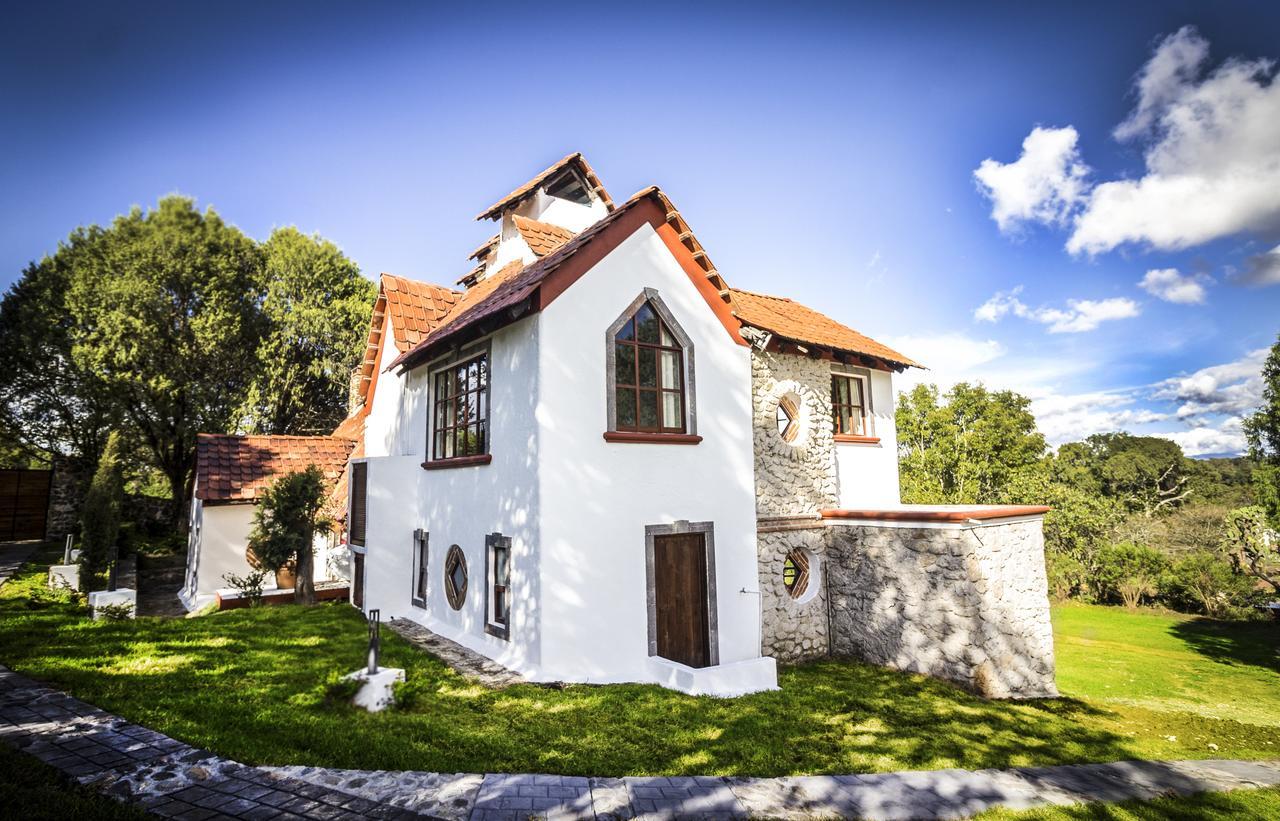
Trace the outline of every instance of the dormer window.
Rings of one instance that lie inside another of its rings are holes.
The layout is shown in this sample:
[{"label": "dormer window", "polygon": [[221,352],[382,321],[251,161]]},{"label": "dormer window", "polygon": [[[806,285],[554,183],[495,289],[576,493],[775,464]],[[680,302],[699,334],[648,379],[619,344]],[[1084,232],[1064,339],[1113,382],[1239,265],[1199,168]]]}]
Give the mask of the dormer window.
[{"label": "dormer window", "polygon": [[604,438],[610,441],[666,441],[687,444],[696,443],[696,416],[694,412],[693,345],[654,289],[646,289],[607,330],[608,428]]},{"label": "dormer window", "polygon": [[571,201],[580,205],[589,205],[591,201],[590,191],[582,177],[573,169],[568,169],[548,183],[545,188],[546,193],[550,196]]}]

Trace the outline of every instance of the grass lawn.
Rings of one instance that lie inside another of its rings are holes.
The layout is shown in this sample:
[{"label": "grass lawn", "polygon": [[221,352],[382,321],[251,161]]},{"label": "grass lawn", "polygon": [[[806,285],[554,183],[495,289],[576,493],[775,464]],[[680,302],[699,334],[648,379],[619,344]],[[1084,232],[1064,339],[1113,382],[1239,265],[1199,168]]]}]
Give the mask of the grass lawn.
[{"label": "grass lawn", "polygon": [[1103,803],[1092,803],[1059,807],[1047,807],[1024,811],[992,810],[975,817],[981,821],[1237,821],[1241,819],[1280,819],[1280,789],[1261,789],[1257,790],[1241,790],[1225,793],[1207,793],[1186,797],[1163,798],[1150,801],[1128,801],[1111,804]]},{"label": "grass lawn", "polygon": [[[1280,684],[1275,657],[1277,629],[1221,626],[1169,617],[1135,616],[1111,609],[1070,607],[1058,609],[1061,687],[1072,699],[1016,703],[984,701],[946,684],[846,660],[780,668],[780,691],[727,700],[688,696],[648,685],[541,687],[520,686],[494,692],[470,683],[386,630],[383,663],[409,670],[403,707],[375,716],[353,709],[331,694],[334,680],[362,663],[366,632],[360,614],[345,605],[237,610],[194,619],[90,623],[79,608],[42,591],[42,571],[56,552],[51,550],[0,590],[0,663],[60,687],[98,706],[201,747],[253,764],[306,764],[335,767],[608,775],[685,774],[785,775],[952,767],[977,768],[1145,758],[1280,757]],[[1220,703],[1243,693],[1236,710],[1220,708]]]}]

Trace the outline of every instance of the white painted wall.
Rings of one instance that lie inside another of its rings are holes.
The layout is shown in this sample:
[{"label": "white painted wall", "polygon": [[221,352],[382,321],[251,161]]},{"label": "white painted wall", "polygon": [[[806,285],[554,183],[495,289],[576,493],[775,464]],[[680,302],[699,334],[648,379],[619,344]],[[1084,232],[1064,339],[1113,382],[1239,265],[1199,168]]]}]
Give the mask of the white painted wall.
[{"label": "white painted wall", "polygon": [[[749,349],[734,343],[653,228],[645,224],[543,311],[539,351],[540,389],[537,407],[541,500],[543,664],[562,678],[589,681],[652,680],[648,651],[645,526],[681,520],[714,522],[716,560],[720,662],[728,663],[759,657],[758,596],[739,592],[757,590]],[[656,289],[694,343],[698,445],[610,444],[601,437],[607,427],[605,330],[646,287]]]},{"label": "white painted wall", "polygon": [[[420,466],[427,457],[426,409],[429,398],[429,375],[439,361],[418,367],[404,380],[403,421],[392,441],[412,455],[369,458],[369,511],[366,538],[366,608],[380,608],[384,620],[397,616],[415,619],[433,630],[535,678],[540,674],[537,556],[538,488],[536,476],[539,447],[534,412],[538,391],[538,315],[533,315],[490,336],[491,464],[429,471]],[[485,536],[496,531],[512,538],[511,584],[513,589],[510,642],[484,632]],[[452,610],[444,594],[443,567],[448,548],[455,543],[465,552],[469,574],[468,592],[462,610]],[[425,610],[411,606],[413,533],[419,527],[430,533],[429,591]]]},{"label": "white painted wall", "polygon": [[839,504],[842,509],[857,509],[895,507],[900,504],[900,497],[895,418],[895,395],[892,383],[892,374],[885,371],[871,370],[870,375],[874,431],[881,441],[877,444],[847,443],[835,443],[835,451]]}]

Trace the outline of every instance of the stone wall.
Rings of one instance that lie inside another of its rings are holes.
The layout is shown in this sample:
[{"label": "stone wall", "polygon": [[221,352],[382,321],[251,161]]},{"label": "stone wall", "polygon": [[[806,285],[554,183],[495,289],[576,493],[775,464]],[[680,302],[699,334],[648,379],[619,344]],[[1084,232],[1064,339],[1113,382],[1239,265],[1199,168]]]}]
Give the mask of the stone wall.
[{"label": "stone wall", "polygon": [[89,477],[78,465],[76,461],[62,455],[55,455],[52,460],[52,472],[48,513],[46,523],[46,539],[60,543],[64,541],[67,535],[73,533],[79,536],[79,515],[83,490],[87,488]]},{"label": "stone wall", "polygon": [[[757,513],[765,517],[813,513],[837,506],[838,488],[835,468],[830,403],[830,364],[823,360],[789,354],[752,350],[753,416]],[[777,416],[780,399],[790,393],[800,408],[799,431],[793,442],[785,442],[779,432]]]},{"label": "stone wall", "polygon": [[[794,661],[826,653],[854,656],[892,668],[950,680],[990,698],[1055,697],[1053,646],[1044,563],[1042,525],[1038,518],[973,526],[894,526],[869,522],[828,526],[816,523],[803,529],[762,530],[758,538],[763,612],[762,643],[764,651],[781,660]],[[820,591],[809,601],[791,599],[781,580],[781,559],[794,547],[803,547],[818,559]]]},{"label": "stone wall", "polygon": [[[821,527],[787,528],[770,531],[766,530],[758,533],[758,557],[762,612],[762,654],[782,661],[795,662],[828,655],[830,650],[828,635],[828,604],[825,582],[827,531]],[[784,561],[793,550],[803,550],[809,554],[812,568],[809,588],[800,598],[793,598],[783,582]]]}]

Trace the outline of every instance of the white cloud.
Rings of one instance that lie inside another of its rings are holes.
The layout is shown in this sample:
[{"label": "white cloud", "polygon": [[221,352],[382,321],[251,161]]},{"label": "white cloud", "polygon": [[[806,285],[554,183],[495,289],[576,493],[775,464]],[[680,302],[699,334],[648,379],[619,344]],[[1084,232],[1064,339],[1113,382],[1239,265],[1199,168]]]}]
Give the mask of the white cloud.
[{"label": "white cloud", "polygon": [[1246,270],[1235,277],[1235,281],[1248,285],[1259,286],[1264,286],[1280,284],[1280,244],[1269,251],[1249,257],[1245,260]]},{"label": "white cloud", "polygon": [[1136,425],[1149,424],[1167,419],[1169,415],[1140,407],[1134,407],[1139,398],[1132,390],[1118,390],[1063,394],[1051,391],[1032,395],[1032,410],[1037,420],[1038,427],[1052,447],[1068,442],[1079,441],[1093,434],[1129,429]]},{"label": "white cloud", "polygon": [[1081,200],[1087,188],[1086,179],[1088,168],[1081,162],[1077,147],[1078,133],[1072,126],[1061,128],[1034,128],[1022,143],[1022,154],[1012,163],[1002,163],[990,158],[984,160],[973,174],[980,189],[992,202],[992,217],[1002,231],[1011,231],[1023,222],[1062,223]]},{"label": "white cloud", "polygon": [[1205,417],[1224,414],[1234,416],[1251,412],[1261,404],[1263,388],[1261,369],[1270,349],[1263,348],[1250,352],[1236,361],[1204,368],[1187,375],[1170,378],[1154,385],[1153,398],[1178,402],[1177,417],[1190,424],[1203,423]]},{"label": "white cloud", "polygon": [[1138,105],[1114,133],[1119,140],[1146,140],[1144,176],[1101,183],[1087,193],[1066,247],[1070,252],[1096,254],[1128,243],[1139,243],[1166,250],[1182,249],[1244,231],[1270,232],[1280,227],[1280,101],[1280,83],[1274,82],[1275,61],[1231,59],[1205,74],[1208,43],[1190,26],[1164,39],[1137,78]]},{"label": "white cloud", "polygon": [[1241,430],[1239,418],[1232,417],[1218,426],[1204,426],[1185,431],[1159,432],[1152,434],[1175,441],[1187,456],[1235,455],[1245,451],[1247,443]]},{"label": "white cloud", "polygon": [[1202,274],[1181,274],[1176,268],[1148,270],[1144,277],[1139,283],[1139,287],[1156,297],[1165,301],[1182,304],[1199,304],[1205,302],[1206,292],[1204,285],[1210,279]]},{"label": "white cloud", "polygon": [[1031,308],[1017,298],[1023,287],[1019,286],[1007,292],[998,292],[974,311],[974,317],[976,321],[995,322],[1009,314],[1048,326],[1049,333],[1077,333],[1095,330],[1102,322],[1138,316],[1140,312],[1138,304],[1129,298],[1112,298],[1101,300],[1085,300],[1067,299],[1067,308],[1053,308],[1049,307]]}]

